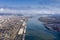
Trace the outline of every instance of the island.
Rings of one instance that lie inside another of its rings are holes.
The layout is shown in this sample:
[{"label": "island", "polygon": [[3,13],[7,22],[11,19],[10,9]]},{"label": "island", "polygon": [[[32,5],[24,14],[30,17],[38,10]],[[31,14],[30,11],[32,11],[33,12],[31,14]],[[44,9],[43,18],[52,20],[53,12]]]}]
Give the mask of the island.
[{"label": "island", "polygon": [[46,28],[49,30],[56,31],[56,32],[60,32],[60,14],[59,16],[57,15],[53,15],[51,16],[41,16],[38,20],[41,22],[43,22],[43,24],[45,27]]}]

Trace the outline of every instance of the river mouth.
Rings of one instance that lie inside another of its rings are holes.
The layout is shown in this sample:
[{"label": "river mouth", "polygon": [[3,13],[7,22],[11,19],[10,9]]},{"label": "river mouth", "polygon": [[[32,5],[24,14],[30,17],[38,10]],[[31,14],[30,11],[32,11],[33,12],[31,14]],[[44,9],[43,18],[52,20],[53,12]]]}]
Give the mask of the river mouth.
[{"label": "river mouth", "polygon": [[60,34],[56,32],[49,30],[46,29],[42,22],[39,22],[38,19],[40,17],[37,16],[35,17],[34,17],[29,20],[28,19],[27,26],[27,30],[25,40],[60,40],[60,35],[59,37]]}]

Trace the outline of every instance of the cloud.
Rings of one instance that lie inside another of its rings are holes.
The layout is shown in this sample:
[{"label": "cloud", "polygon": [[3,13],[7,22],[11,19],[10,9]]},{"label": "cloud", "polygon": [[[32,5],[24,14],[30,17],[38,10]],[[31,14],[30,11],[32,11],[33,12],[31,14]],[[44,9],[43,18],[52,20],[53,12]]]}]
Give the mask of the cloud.
[{"label": "cloud", "polygon": [[0,13],[18,13],[18,10],[16,10],[5,8],[0,8]]},{"label": "cloud", "polygon": [[[8,4],[7,1],[2,1],[1,0],[0,5],[2,8],[0,8],[0,13],[10,13],[15,14],[19,13],[26,14],[51,14],[60,13],[60,0],[35,0],[37,1],[33,0],[34,1],[30,0],[32,1],[27,0],[29,1],[19,1],[11,2],[13,1],[8,1]],[[5,6],[8,7],[16,8],[18,9],[5,8]],[[3,2],[4,2],[4,3],[3,4]],[[32,3],[31,4],[31,2],[32,2]]]},{"label": "cloud", "polygon": [[38,8],[34,9],[36,8],[32,9],[34,8],[30,9],[14,9],[4,8],[0,8],[0,13],[7,13],[18,14],[18,13],[25,14],[51,14],[60,13],[60,8],[54,7],[55,8],[51,7],[47,8],[49,7],[45,8]]}]

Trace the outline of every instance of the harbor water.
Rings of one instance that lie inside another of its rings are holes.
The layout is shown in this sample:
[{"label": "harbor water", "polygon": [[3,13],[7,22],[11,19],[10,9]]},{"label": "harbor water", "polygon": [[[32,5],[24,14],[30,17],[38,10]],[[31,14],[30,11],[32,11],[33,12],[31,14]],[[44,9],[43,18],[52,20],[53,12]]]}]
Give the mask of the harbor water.
[{"label": "harbor water", "polygon": [[60,40],[60,33],[46,29],[42,22],[41,22],[38,20],[39,16],[35,16],[35,17],[29,19],[27,23],[27,27],[26,31],[27,29],[25,40]]}]

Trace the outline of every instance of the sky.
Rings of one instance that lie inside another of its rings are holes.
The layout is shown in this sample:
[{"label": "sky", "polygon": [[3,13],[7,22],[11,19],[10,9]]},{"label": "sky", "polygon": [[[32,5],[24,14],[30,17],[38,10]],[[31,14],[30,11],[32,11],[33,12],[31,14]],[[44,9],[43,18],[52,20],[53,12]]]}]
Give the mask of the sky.
[{"label": "sky", "polygon": [[12,13],[19,14],[17,13],[27,14],[25,13],[30,14],[54,14],[58,13],[59,15],[60,11],[60,0],[0,0],[0,13]]}]

